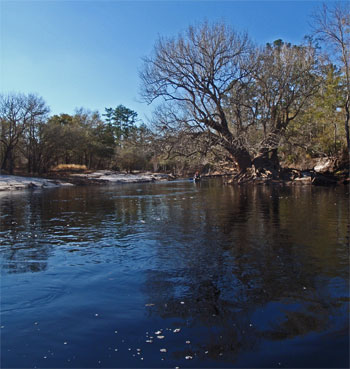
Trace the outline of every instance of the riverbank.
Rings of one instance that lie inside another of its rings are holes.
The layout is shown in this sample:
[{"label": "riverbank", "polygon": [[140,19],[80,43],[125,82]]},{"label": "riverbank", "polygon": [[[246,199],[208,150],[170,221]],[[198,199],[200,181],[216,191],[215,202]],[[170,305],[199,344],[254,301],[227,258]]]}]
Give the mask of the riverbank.
[{"label": "riverbank", "polygon": [[225,177],[224,182],[226,184],[239,184],[241,185],[251,183],[249,184],[266,185],[310,185],[323,186],[346,185],[350,182],[348,173],[344,172],[332,173],[328,172],[320,173],[313,170],[304,170],[304,171],[293,169],[287,169],[282,170],[278,175],[273,175],[273,173],[269,171],[263,173],[253,170],[249,170],[242,174]]},{"label": "riverbank", "polygon": [[[170,174],[146,172],[134,173],[127,173],[108,170],[97,170],[99,171],[77,173],[71,172],[50,172],[45,178],[39,177],[30,177],[19,175],[0,175],[0,191],[16,190],[34,188],[45,188],[62,186],[83,185],[104,185],[122,183],[142,183],[175,180],[174,176]],[[208,178],[219,177],[223,178],[223,183],[228,184],[242,184],[251,183],[259,185],[319,185],[326,186],[330,185],[349,184],[349,176],[347,171],[330,172],[326,170],[301,170],[285,168],[278,179],[275,179],[270,172],[266,173],[258,173],[249,171],[237,181],[237,175],[218,171],[201,175],[204,178]]]},{"label": "riverbank", "polygon": [[57,173],[48,175],[47,178],[32,177],[9,175],[0,175],[0,191],[6,191],[36,188],[46,188],[64,186],[102,184],[125,183],[143,183],[175,179],[171,175],[156,173],[142,173],[132,174],[122,173],[104,170],[87,173]]}]

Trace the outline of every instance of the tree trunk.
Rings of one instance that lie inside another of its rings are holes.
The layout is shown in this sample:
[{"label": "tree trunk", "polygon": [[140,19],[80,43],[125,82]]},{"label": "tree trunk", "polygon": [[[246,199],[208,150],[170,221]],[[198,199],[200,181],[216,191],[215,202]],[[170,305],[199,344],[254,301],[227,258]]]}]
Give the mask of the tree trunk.
[{"label": "tree trunk", "polygon": [[5,150],[5,151],[2,162],[1,169],[9,172],[9,174],[13,174],[13,153],[12,155],[13,150],[13,146],[7,146]]},{"label": "tree trunk", "polygon": [[4,155],[2,160],[1,169],[2,170],[7,170],[7,164],[9,151],[9,147],[8,146],[5,150]]},{"label": "tree trunk", "polygon": [[251,167],[252,163],[251,157],[248,151],[244,149],[240,149],[235,153],[234,158],[238,165],[239,171],[243,173],[244,172],[249,168]]},{"label": "tree trunk", "polygon": [[247,169],[251,167],[252,163],[251,156],[246,148],[242,145],[234,145],[230,143],[231,136],[227,141],[224,146],[227,151],[229,154],[228,159],[232,158],[231,160],[237,164],[240,173],[245,173]]},{"label": "tree trunk", "polygon": [[345,105],[346,114],[345,125],[346,137],[348,154],[349,164],[350,167],[350,135],[349,130],[350,112],[350,107],[349,109],[350,101],[350,96],[347,96],[347,101]]},{"label": "tree trunk", "polygon": [[255,170],[257,176],[266,176],[270,178],[274,178],[274,179],[278,178],[280,170],[280,165],[278,156],[278,152],[277,148],[269,150],[265,149],[261,150],[257,157],[254,158],[253,163]]},{"label": "tree trunk", "polygon": [[9,174],[11,174],[12,175],[14,171],[14,163],[13,150],[12,148],[9,152],[8,157],[9,166],[8,168]]}]

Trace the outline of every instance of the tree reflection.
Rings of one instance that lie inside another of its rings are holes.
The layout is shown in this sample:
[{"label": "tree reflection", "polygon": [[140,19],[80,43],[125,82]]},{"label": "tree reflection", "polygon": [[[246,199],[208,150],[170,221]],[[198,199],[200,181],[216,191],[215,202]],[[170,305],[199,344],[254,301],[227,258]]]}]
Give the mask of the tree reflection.
[{"label": "tree reflection", "polygon": [[6,198],[2,198],[0,203],[1,215],[0,231],[2,240],[0,250],[4,261],[2,264],[2,271],[8,273],[35,272],[45,271],[47,267],[47,260],[51,253],[51,248],[45,243],[41,242],[42,236],[40,210],[40,202],[34,192],[26,192],[21,196],[17,193],[10,194]]},{"label": "tree reflection", "polygon": [[[294,190],[286,188],[248,187],[231,188],[209,195],[204,191],[202,200],[171,207],[171,217],[179,225],[175,232],[168,228],[167,235],[172,241],[167,244],[158,232],[159,242],[157,271],[148,270],[145,291],[149,301],[155,305],[149,308],[149,315],[158,315],[164,319],[179,319],[182,326],[207,327],[190,349],[175,353],[176,358],[191,354],[208,355],[217,360],[234,360],[238,353],[251,350],[262,340],[282,340],[328,329],[334,315],[339,314],[339,297],[334,297],[327,283],[323,282],[323,275],[339,275],[339,260],[345,252],[345,246],[331,259],[323,258],[322,254],[317,254],[315,248],[321,249],[322,245],[299,243],[304,237],[302,228],[298,229],[290,226],[298,223],[299,214],[307,211],[313,196],[312,191],[303,194],[305,203],[300,203],[298,212],[291,213],[288,208]],[[319,234],[313,234],[317,239],[325,237],[324,242],[329,242],[330,238],[318,227]],[[270,304],[279,311],[278,320],[274,312],[269,312]],[[342,223],[333,226],[344,228],[341,232],[346,232],[346,225]],[[324,205],[317,204],[319,210]],[[210,216],[206,209],[212,210]],[[346,268],[341,274],[346,275]]]}]

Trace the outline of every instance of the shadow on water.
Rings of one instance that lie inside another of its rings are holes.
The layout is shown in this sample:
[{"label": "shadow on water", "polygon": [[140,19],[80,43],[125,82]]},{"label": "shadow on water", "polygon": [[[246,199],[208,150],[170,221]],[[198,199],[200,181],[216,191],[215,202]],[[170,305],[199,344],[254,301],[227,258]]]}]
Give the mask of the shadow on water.
[{"label": "shadow on water", "polygon": [[[200,185],[186,182],[100,187],[71,188],[3,195],[0,199],[2,272],[5,290],[11,292],[3,304],[6,308],[3,319],[8,325],[22,329],[32,317],[22,315],[25,306],[34,316],[37,310],[47,321],[47,331],[52,324],[64,327],[75,339],[74,354],[78,359],[67,362],[60,352],[48,367],[67,366],[138,367],[198,366],[203,367],[348,367],[348,351],[349,195],[347,188],[330,189],[309,187],[223,187],[215,181],[203,181]],[[140,348],[138,352],[118,350],[107,354],[92,345],[97,339],[100,345],[113,347],[109,331],[114,324],[124,327],[124,342],[134,337]],[[14,367],[24,363],[12,354],[11,342],[16,342],[15,334],[7,331],[10,343],[4,346],[3,364]],[[81,320],[83,311],[101,311],[109,318],[99,325],[85,318],[84,327],[72,323]],[[143,335],[160,326],[159,337],[163,337],[167,353],[159,357],[161,339]],[[40,288],[29,297],[18,284],[22,279]],[[29,361],[45,368],[46,362],[38,363],[36,354],[30,350],[25,354]],[[68,321],[64,322],[60,316],[53,318],[48,309],[59,307]],[[13,297],[23,294],[29,300],[26,306]],[[142,350],[146,355],[144,361],[135,361]],[[51,337],[44,329],[43,340]],[[36,346],[44,345],[38,337]],[[67,300],[67,296],[74,296],[74,300]]]}]

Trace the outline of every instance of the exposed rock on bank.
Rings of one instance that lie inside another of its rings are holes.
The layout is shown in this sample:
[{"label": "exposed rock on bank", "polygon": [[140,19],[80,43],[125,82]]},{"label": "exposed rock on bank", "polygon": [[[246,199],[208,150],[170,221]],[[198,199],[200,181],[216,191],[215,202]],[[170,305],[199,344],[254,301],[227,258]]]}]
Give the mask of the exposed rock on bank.
[{"label": "exposed rock on bank", "polygon": [[46,179],[42,178],[30,177],[25,177],[9,175],[0,175],[0,191],[18,190],[22,189],[37,188],[49,188],[61,186],[68,186],[73,184],[65,182],[58,180]]}]

